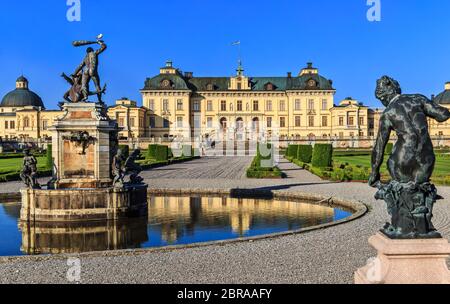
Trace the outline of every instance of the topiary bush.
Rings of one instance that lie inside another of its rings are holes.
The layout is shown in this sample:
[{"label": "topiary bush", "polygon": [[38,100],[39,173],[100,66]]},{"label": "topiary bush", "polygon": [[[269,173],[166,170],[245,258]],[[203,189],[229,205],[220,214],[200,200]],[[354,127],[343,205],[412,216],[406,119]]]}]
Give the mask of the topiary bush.
[{"label": "topiary bush", "polygon": [[167,146],[163,145],[158,145],[156,151],[156,161],[168,161],[169,157],[169,149]]},{"label": "topiary bush", "polygon": [[48,144],[47,146],[46,157],[46,164],[47,168],[52,169],[53,169],[53,165],[52,148],[52,144]]},{"label": "topiary bush", "polygon": [[312,162],[312,166],[314,167],[323,168],[331,167],[332,166],[333,146],[330,144],[316,144],[313,150]]},{"label": "topiary bush", "polygon": [[130,149],[128,145],[119,145],[119,149],[122,151],[122,155],[126,158],[130,157],[129,156]]},{"label": "topiary bush", "polygon": [[307,163],[311,163],[312,160],[313,148],[311,145],[299,145],[298,148],[297,155],[296,159],[300,160],[302,162]]},{"label": "topiary bush", "polygon": [[298,145],[289,145],[288,148],[287,153],[287,157],[292,158],[296,158],[297,156],[298,149]]},{"label": "topiary bush", "polygon": [[159,145],[155,144],[150,144],[148,145],[147,158],[156,159],[156,154],[157,146]]}]

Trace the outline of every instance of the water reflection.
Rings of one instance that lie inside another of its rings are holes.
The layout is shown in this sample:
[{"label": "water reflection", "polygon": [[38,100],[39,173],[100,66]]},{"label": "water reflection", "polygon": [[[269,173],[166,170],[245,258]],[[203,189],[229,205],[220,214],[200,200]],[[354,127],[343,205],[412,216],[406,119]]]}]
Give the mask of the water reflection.
[{"label": "water reflection", "polygon": [[185,244],[227,239],[293,230],[331,222],[347,217],[351,214],[345,211],[317,205],[299,202],[256,199],[242,199],[225,197],[175,196],[154,196],[149,199],[149,207],[148,218],[134,219],[127,221],[94,222],[81,224],[18,224],[20,204],[0,204],[0,228],[5,235],[18,235],[22,237],[0,238],[0,255],[37,254],[76,253],[82,252],[154,247],[165,246],[175,244]]}]

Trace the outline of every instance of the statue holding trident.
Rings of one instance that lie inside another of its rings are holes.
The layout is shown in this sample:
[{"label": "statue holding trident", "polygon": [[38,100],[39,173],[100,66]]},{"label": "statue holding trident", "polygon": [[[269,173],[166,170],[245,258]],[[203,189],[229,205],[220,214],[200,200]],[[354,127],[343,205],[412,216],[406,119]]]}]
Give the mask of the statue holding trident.
[{"label": "statue holding trident", "polygon": [[[64,74],[62,75],[73,87],[65,94],[64,98],[71,102],[87,101],[90,95],[97,95],[98,99],[98,102],[102,103],[102,96],[105,92],[106,86],[102,89],[100,83],[100,77],[98,73],[99,55],[107,49],[107,46],[102,39],[103,35],[101,34],[97,36],[97,41],[88,41],[82,40],[73,42],[73,46],[76,47],[95,44],[99,44],[101,48],[95,50],[91,47],[87,48],[87,53],[81,64],[77,68],[70,78]],[[89,84],[92,79],[96,88],[96,92],[89,92]]]}]

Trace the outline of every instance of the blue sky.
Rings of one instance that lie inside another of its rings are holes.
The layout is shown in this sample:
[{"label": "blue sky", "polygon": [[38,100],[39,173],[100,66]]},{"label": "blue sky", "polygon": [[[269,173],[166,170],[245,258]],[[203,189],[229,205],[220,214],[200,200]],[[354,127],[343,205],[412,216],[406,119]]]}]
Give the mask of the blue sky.
[{"label": "blue sky", "polygon": [[102,55],[100,71],[103,81],[109,85],[105,99],[110,105],[118,98],[125,96],[141,102],[139,91],[146,77],[154,76],[167,59],[173,60],[175,66],[185,71],[193,71],[195,76],[232,76],[236,67],[237,49],[230,44],[238,39],[242,42],[242,54],[244,66],[249,76],[284,76],[289,71],[297,74],[307,61],[313,61],[322,75],[333,80],[337,90],[336,102],[347,96],[351,96],[371,106],[380,106],[373,93],[376,79],[385,73],[399,80],[405,92],[429,94],[442,92],[445,82],[450,80],[450,41],[447,37],[450,29],[450,0],[381,0],[381,22],[368,22],[366,0],[271,0],[249,1],[227,0],[184,0],[158,1],[136,0],[81,0],[81,22],[68,22],[66,18],[68,7],[65,0],[0,0],[0,35],[2,42],[0,49],[0,96],[14,88],[15,79],[22,73],[29,78],[31,88],[43,98],[48,108],[55,108],[68,86],[60,76],[61,72],[71,73],[84,56],[84,48],[72,48],[71,41],[81,39],[92,39],[101,32],[110,48]]}]

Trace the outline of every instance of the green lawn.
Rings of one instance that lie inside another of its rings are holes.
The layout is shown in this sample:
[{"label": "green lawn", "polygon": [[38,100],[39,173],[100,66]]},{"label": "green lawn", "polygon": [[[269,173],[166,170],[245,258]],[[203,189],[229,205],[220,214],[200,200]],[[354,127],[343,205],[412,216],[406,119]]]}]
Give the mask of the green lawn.
[{"label": "green lawn", "polygon": [[[22,158],[14,158],[10,159],[0,159],[0,172],[1,174],[8,173],[19,172],[20,171],[22,166],[23,160]],[[42,170],[47,169],[46,166],[46,158],[45,156],[43,157],[39,157],[37,158],[38,162],[38,170]]]},{"label": "green lawn", "polygon": [[[334,156],[333,159],[336,164],[344,163],[348,163],[351,165],[355,166],[359,165],[364,167],[371,168],[371,155],[365,155],[363,156]],[[441,178],[450,177],[450,155],[438,155],[437,158],[436,165],[433,177],[436,178]],[[382,175],[387,175],[388,173],[387,169],[386,164],[384,164],[381,171]],[[386,157],[385,160],[386,161],[388,157]]]}]

